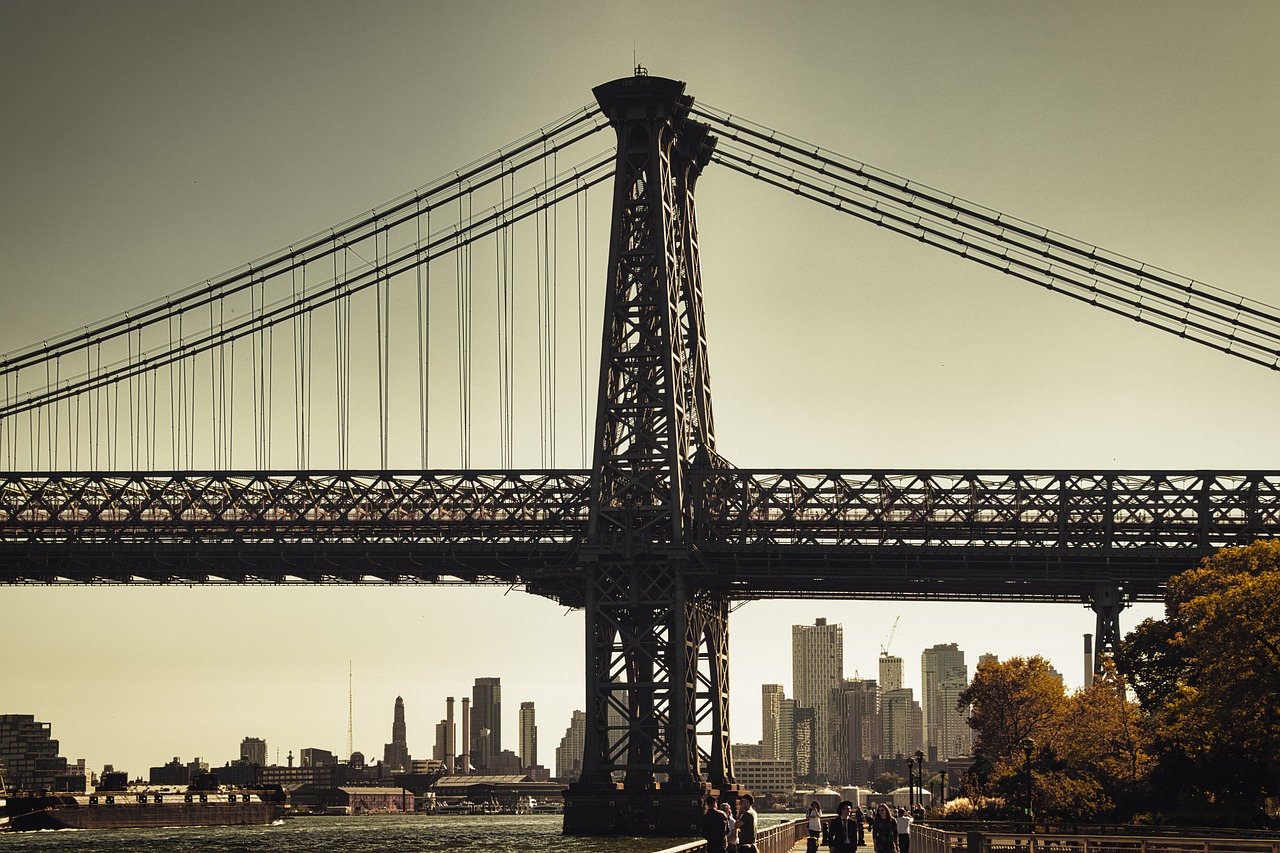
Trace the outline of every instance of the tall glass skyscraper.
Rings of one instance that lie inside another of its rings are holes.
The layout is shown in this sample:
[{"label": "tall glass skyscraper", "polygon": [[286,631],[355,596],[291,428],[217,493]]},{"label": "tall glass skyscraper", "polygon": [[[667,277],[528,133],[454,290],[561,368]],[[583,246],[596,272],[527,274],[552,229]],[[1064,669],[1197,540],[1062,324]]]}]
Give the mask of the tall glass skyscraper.
[{"label": "tall glass skyscraper", "polygon": [[923,651],[921,659],[922,685],[923,732],[926,748],[935,747],[938,759],[945,759],[968,753],[969,735],[964,713],[956,710],[956,700],[967,685],[968,680],[964,654],[955,643],[936,645]]},{"label": "tall glass skyscraper", "polygon": [[471,761],[480,772],[487,772],[493,765],[493,760],[501,751],[501,686],[499,677],[481,677],[475,679],[472,696],[470,728],[470,749]]},{"label": "tall glass skyscraper", "polygon": [[843,679],[843,638],[841,624],[827,624],[826,618],[818,618],[812,626],[792,625],[793,657],[792,685],[794,700],[798,706],[814,709],[812,774],[822,780],[829,779],[836,768],[834,758],[834,728],[836,695]]},{"label": "tall glass skyscraper", "polygon": [[522,767],[526,769],[538,764],[537,751],[537,729],[535,715],[535,707],[533,701],[525,701],[520,704],[519,715],[519,754]]}]

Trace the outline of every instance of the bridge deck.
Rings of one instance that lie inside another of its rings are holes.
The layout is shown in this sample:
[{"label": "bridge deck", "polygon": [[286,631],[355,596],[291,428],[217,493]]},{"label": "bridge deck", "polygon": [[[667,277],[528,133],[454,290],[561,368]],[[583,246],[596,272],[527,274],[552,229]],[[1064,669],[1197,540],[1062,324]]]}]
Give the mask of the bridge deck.
[{"label": "bridge deck", "polygon": [[[694,480],[699,508],[695,542],[683,560],[696,583],[727,590],[733,598],[816,596],[1077,601],[1098,583],[1120,583],[1133,600],[1160,600],[1166,579],[1216,549],[1280,533],[1280,472],[878,471],[779,472],[731,470],[703,472]],[[35,474],[0,474],[0,583],[461,583],[525,584],[533,591],[572,602],[581,589],[581,547],[589,524],[590,477],[585,471],[526,471]]]}]

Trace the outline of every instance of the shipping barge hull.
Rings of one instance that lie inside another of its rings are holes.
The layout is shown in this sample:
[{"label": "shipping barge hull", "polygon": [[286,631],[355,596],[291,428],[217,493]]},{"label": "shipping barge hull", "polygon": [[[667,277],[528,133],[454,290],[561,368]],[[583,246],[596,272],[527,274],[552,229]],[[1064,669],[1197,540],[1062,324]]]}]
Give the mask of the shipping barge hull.
[{"label": "shipping barge hull", "polygon": [[102,797],[91,798],[80,796],[47,795],[8,798],[7,808],[9,820],[4,829],[12,831],[72,829],[112,829],[162,827],[268,825],[281,817],[284,809],[282,804],[266,801],[256,796],[248,800],[223,796],[212,802],[187,801],[138,802],[136,798],[117,797],[109,804]]}]

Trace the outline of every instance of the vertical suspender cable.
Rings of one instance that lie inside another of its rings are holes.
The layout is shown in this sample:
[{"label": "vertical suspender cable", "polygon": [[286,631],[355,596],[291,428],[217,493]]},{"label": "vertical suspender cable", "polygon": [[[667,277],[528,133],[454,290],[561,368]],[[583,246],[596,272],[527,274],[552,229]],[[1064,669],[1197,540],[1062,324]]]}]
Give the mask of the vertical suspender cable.
[{"label": "vertical suspender cable", "polygon": [[[549,398],[550,402],[549,423],[549,465],[554,466],[556,461],[557,403],[558,322],[558,211],[558,184],[553,185],[550,211],[551,239],[549,249],[550,322],[549,371]],[[553,176],[558,174],[558,152],[552,151],[551,172]]]},{"label": "vertical suspender cable", "polygon": [[[313,346],[313,312],[309,310],[301,315],[302,319],[303,349],[301,356],[301,375],[303,387],[301,437],[302,445],[301,468],[310,468],[310,436],[312,405],[312,368]],[[307,267],[305,263],[301,265],[301,289],[303,301],[307,300]]]},{"label": "vertical suspender cable", "polygon": [[498,419],[499,433],[499,463],[501,468],[509,468],[506,424],[507,414],[507,395],[504,323],[504,308],[506,293],[504,281],[505,261],[503,254],[505,233],[504,216],[506,197],[505,177],[499,184],[500,197],[497,229],[495,231],[495,280],[496,288],[495,311],[495,324],[499,415]]},{"label": "vertical suspender cable", "polygon": [[[138,427],[136,415],[135,391],[137,384],[137,376],[132,374],[129,378],[129,428],[128,441],[130,449],[130,458],[131,466],[135,471],[138,467]],[[134,367],[133,343],[132,330],[127,334],[128,362],[130,368]]]},{"label": "vertical suspender cable", "polygon": [[[535,215],[535,270],[537,286],[539,365],[539,430],[541,467],[548,468],[548,434],[547,425],[550,403],[547,396],[547,353],[548,345],[546,261],[547,253],[547,235],[546,231],[547,211],[543,206]],[[545,141],[542,161],[543,179],[542,189],[545,194],[549,183],[546,146]]]},{"label": "vertical suspender cable", "polygon": [[[261,421],[261,371],[259,353],[261,345],[261,335],[259,330],[250,335],[251,353],[253,419],[254,451],[254,468],[261,471],[263,464],[261,457],[260,429]],[[255,290],[251,287],[249,291],[250,301],[250,319],[256,317],[257,312]]]},{"label": "vertical suspender cable", "polygon": [[586,191],[579,191],[575,197],[575,212],[577,216],[575,227],[577,243],[575,254],[577,263],[577,312],[579,390],[580,450],[582,467],[586,468],[590,461],[587,457],[587,366],[586,343],[586,274],[585,239]]},{"label": "vertical suspender cable", "polygon": [[[235,338],[231,338],[224,346],[226,351],[224,367],[221,380],[223,384],[223,442],[224,464],[228,470],[236,469],[234,443],[236,432],[235,403],[237,399],[236,388],[238,387],[235,379],[237,363]],[[220,309],[219,316],[220,329],[225,329],[225,307]]]},{"label": "vertical suspender cable", "polygon": [[[221,467],[218,451],[220,435],[219,425],[221,416],[221,412],[218,402],[217,368],[221,353],[221,346],[214,346],[210,351],[209,373],[210,429],[211,468],[216,469]],[[209,322],[208,326],[211,339],[216,334],[217,326],[215,322],[214,301],[209,302]]]},{"label": "vertical suspender cable", "polygon": [[144,422],[147,438],[147,468],[152,471],[156,470],[156,458],[158,437],[156,427],[156,422],[158,418],[158,370],[151,370],[143,375],[144,389],[149,376],[151,384],[149,389],[145,395],[146,407]]},{"label": "vertical suspender cable", "polygon": [[374,277],[375,336],[378,404],[377,418],[378,424],[379,466],[381,470],[387,470],[386,449],[386,430],[385,343],[387,331],[384,325],[384,306],[383,275],[381,260],[378,222],[375,220],[373,237],[374,247]]},{"label": "vertical suspender cable", "polygon": [[[384,333],[382,358],[383,356],[385,381],[381,412],[382,425],[382,466],[385,470],[389,465],[390,415],[391,387],[391,281],[388,273],[382,272],[382,286],[384,293],[383,309],[384,313],[383,319]],[[389,231],[383,230],[383,263],[387,263],[390,254],[389,239]],[[378,236],[375,232],[375,250]]]},{"label": "vertical suspender cable", "polygon": [[[291,349],[292,379],[294,394],[295,467],[300,470],[305,467],[304,460],[302,419],[303,405],[303,378],[301,364],[302,339],[301,326],[301,313],[292,319],[292,345]],[[291,290],[293,302],[297,303],[299,299],[297,275],[297,264],[290,268]],[[293,247],[289,246],[289,253],[293,255]]]},{"label": "vertical suspender cable", "polygon": [[[430,264],[429,254],[424,258],[422,252],[423,215],[420,198],[417,203],[418,215],[415,219],[417,231],[416,247],[418,251],[418,262],[415,266],[418,298],[418,343],[421,467],[424,471],[429,468],[429,384]],[[430,207],[425,211],[427,236],[430,240]],[[424,284],[424,266],[426,267]]]},{"label": "vertical suspender cable", "polygon": [[[50,413],[48,418],[50,470],[58,470],[59,456],[58,452],[59,438],[59,408],[56,404],[50,407]],[[54,386],[60,385],[60,355],[54,361]]]}]

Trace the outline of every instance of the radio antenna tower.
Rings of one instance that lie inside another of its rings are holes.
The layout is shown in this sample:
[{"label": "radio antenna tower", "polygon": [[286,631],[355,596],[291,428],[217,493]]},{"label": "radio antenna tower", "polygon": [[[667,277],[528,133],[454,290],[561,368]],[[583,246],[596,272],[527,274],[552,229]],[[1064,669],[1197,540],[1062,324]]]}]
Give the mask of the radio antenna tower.
[{"label": "radio antenna tower", "polygon": [[347,748],[348,762],[350,762],[353,751],[353,718],[352,685],[352,663],[349,658],[349,709],[347,743]]}]

